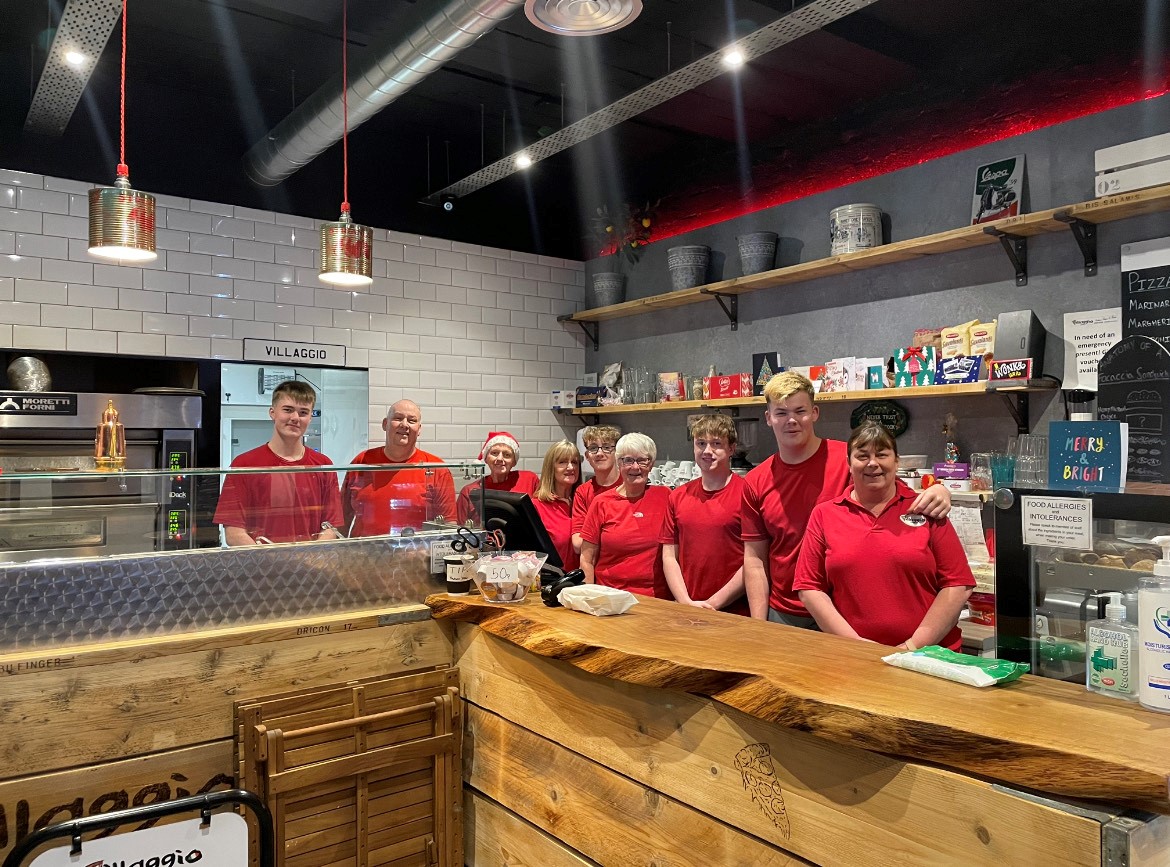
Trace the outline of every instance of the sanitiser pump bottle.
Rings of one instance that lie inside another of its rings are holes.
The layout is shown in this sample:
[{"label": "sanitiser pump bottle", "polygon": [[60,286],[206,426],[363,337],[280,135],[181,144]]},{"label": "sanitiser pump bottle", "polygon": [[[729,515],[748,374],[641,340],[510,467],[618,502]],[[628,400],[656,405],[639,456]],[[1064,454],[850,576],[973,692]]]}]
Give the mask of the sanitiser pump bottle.
[{"label": "sanitiser pump bottle", "polygon": [[1152,574],[1141,578],[1138,591],[1139,631],[1139,701],[1145,708],[1170,713],[1170,536],[1158,536],[1153,539],[1154,544],[1162,548],[1162,558],[1157,561]]},{"label": "sanitiser pump bottle", "polygon": [[1137,651],[1139,643],[1137,626],[1125,621],[1126,610],[1120,592],[1107,593],[1106,618],[1092,621],[1086,624],[1086,686],[1088,690],[1112,697],[1133,701],[1137,701],[1138,677]]}]

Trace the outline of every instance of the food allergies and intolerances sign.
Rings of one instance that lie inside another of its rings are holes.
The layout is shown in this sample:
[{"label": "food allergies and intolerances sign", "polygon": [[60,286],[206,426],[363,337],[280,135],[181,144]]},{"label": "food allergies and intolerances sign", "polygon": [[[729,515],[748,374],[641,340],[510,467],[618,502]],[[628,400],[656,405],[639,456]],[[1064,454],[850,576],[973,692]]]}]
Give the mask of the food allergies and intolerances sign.
[{"label": "food allergies and intolerances sign", "polygon": [[344,367],[346,363],[346,346],[269,340],[253,338],[244,338],[243,360],[294,365]]},{"label": "food allergies and intolerances sign", "polygon": [[1023,544],[1068,548],[1076,550],[1093,550],[1093,504],[1090,498],[1023,496],[1021,500],[1023,539]]}]

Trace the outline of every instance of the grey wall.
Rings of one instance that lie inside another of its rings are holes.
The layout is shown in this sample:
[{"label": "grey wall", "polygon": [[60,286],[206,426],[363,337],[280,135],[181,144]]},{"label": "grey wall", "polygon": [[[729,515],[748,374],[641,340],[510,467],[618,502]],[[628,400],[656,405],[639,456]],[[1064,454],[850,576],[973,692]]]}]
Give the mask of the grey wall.
[{"label": "grey wall", "polygon": [[[1084,278],[1082,258],[1071,236],[1061,233],[1029,239],[1029,283],[1016,288],[1013,269],[998,244],[741,296],[739,330],[733,332],[715,302],[601,323],[601,350],[585,353],[588,371],[617,360],[662,371],[705,372],[711,363],[724,373],[751,370],[751,353],[777,350],[784,365],[818,364],[836,356],[886,356],[908,343],[915,327],[945,327],[976,318],[987,322],[1005,311],[1032,308],[1050,333],[1043,371],[1063,376],[1062,314],[1119,305],[1120,244],[1170,235],[1170,214],[1162,213],[1101,225],[1098,244],[1098,275]],[[1090,116],[956,154],[651,244],[628,273],[627,299],[670,291],[666,261],[667,247],[691,243],[709,244],[714,254],[709,281],[740,276],[735,236],[746,231],[770,229],[782,235],[777,267],[829,256],[828,214],[833,207],[854,202],[873,202],[887,214],[886,242],[921,236],[968,224],[975,167],[1020,153],[1027,155],[1025,210],[1035,211],[1093,199],[1093,153],[1096,149],[1170,130],[1169,95]],[[943,416],[949,411],[958,416],[960,446],[964,452],[999,449],[1017,429],[999,397],[903,401],[912,421],[899,446],[903,453],[927,453],[941,461]],[[684,412],[612,416],[625,431],[641,430],[656,439],[661,457],[689,457]],[[1064,417],[1058,392],[1032,396],[1032,428],[1044,431],[1050,419]],[[823,406],[819,433],[845,439],[853,404]],[[773,435],[761,425],[755,461],[775,451]],[[613,269],[605,259],[588,262],[588,272]]]}]

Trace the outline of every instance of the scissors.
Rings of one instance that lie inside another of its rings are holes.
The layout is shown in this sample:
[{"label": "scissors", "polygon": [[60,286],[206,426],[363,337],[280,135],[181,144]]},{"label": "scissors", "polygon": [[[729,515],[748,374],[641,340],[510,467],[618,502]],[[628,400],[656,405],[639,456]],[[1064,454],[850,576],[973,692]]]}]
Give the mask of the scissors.
[{"label": "scissors", "polygon": [[476,532],[465,527],[460,527],[456,530],[454,539],[451,546],[453,551],[457,553],[462,553],[472,549],[478,550],[482,547],[500,549],[504,547],[504,536],[500,530],[485,531],[482,541]]}]

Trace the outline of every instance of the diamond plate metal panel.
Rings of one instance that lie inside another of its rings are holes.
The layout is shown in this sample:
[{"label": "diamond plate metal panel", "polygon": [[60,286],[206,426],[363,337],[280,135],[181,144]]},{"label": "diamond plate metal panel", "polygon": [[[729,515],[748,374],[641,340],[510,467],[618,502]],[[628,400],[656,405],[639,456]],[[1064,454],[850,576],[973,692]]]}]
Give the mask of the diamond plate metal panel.
[{"label": "diamond plate metal panel", "polygon": [[164,635],[418,602],[443,586],[441,578],[430,576],[430,543],[442,536],[355,539],[297,545],[275,545],[10,565],[0,570],[0,652]]},{"label": "diamond plate metal panel", "polygon": [[[60,135],[68,124],[101,54],[121,14],[122,0],[69,0],[62,14],[25,122],[25,131],[49,135]],[[79,51],[86,58],[79,67],[70,66],[63,58],[69,50]]]}]

